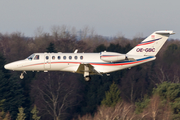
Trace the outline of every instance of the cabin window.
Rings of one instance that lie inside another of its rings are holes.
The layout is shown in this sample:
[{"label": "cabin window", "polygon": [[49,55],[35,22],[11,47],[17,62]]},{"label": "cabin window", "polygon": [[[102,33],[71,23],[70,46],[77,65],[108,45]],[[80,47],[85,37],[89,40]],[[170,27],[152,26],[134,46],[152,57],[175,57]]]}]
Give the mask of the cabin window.
[{"label": "cabin window", "polygon": [[79,58],[76,56],[73,58],[76,60]]},{"label": "cabin window", "polygon": [[66,56],[63,56],[64,61],[66,58]]},{"label": "cabin window", "polygon": [[72,58],[72,56],[69,56],[70,61]]},{"label": "cabin window", "polygon": [[47,61],[49,58],[49,56],[46,56]]},{"label": "cabin window", "polygon": [[39,60],[39,55],[36,55],[34,58],[34,60]]},{"label": "cabin window", "polygon": [[81,61],[83,58],[83,56],[80,56]]},{"label": "cabin window", "polygon": [[52,59],[55,60],[55,56],[52,56]]},{"label": "cabin window", "polygon": [[58,56],[58,60],[62,59],[61,58],[61,56]]}]

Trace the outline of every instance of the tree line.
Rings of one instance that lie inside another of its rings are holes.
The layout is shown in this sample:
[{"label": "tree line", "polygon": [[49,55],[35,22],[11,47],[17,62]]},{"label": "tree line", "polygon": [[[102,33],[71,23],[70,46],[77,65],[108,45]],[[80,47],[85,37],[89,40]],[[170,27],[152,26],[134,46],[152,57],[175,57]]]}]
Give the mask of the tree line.
[{"label": "tree line", "polygon": [[[37,119],[34,117],[35,113],[38,119],[47,120],[53,119],[56,120],[67,120],[71,119],[76,120],[89,120],[102,119],[119,120],[123,119],[130,120],[149,120],[153,119],[154,120],[162,118],[165,120],[174,119],[180,119],[180,106],[179,108],[180,91],[179,87],[180,83],[180,77],[179,73],[180,63],[180,57],[178,53],[180,52],[180,40],[169,39],[157,55],[157,60],[137,66],[132,68],[114,72],[110,74],[110,76],[103,75],[103,76],[94,75],[89,82],[84,81],[83,75],[63,72],[50,72],[46,73],[42,72],[27,72],[23,80],[19,79],[20,72],[10,71],[4,69],[4,64],[14,61],[27,58],[30,54],[38,52],[74,52],[75,48],[79,50],[78,52],[100,52],[105,50],[113,52],[126,53],[145,38],[140,37],[142,36],[129,39],[122,36],[117,36],[109,38],[96,34],[87,28],[82,31],[80,35],[76,34],[75,29],[71,28],[54,26],[52,29],[52,33],[44,33],[39,27],[34,38],[24,36],[23,34],[18,32],[9,34],[0,34],[0,82],[0,119],[25,120]],[[35,109],[36,112],[31,112]]]}]

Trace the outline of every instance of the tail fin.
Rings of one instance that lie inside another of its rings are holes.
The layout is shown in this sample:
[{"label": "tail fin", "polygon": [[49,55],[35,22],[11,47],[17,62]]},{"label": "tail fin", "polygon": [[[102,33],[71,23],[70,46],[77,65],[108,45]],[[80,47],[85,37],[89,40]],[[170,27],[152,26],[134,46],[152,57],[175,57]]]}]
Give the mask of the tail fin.
[{"label": "tail fin", "polygon": [[131,50],[127,53],[127,55],[131,55],[146,56],[155,56],[159,51],[166,41],[170,35],[175,34],[173,31],[157,31],[153,33],[139,44],[136,46]]}]

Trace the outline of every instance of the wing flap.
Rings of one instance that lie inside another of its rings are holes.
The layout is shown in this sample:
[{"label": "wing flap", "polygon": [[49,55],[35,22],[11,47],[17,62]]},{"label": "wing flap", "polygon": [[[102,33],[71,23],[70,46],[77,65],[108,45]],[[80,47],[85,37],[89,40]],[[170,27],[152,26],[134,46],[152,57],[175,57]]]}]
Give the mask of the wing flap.
[{"label": "wing flap", "polygon": [[[94,67],[90,64],[80,64],[76,72],[77,73],[84,74],[85,72],[89,72],[90,75],[96,75],[94,74],[103,75],[101,73],[94,69]],[[89,69],[84,69],[87,67]]]}]

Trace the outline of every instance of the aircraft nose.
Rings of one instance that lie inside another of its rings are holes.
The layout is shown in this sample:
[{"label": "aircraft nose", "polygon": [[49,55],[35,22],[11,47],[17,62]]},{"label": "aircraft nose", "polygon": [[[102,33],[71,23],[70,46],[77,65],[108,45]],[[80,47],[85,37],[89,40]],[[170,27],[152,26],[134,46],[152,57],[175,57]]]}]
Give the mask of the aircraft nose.
[{"label": "aircraft nose", "polygon": [[12,70],[13,68],[14,67],[10,64],[6,64],[4,67],[5,69]]},{"label": "aircraft nose", "polygon": [[9,69],[9,65],[7,63],[4,67],[5,69]]}]

